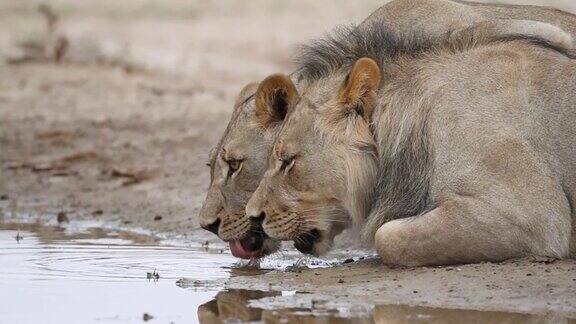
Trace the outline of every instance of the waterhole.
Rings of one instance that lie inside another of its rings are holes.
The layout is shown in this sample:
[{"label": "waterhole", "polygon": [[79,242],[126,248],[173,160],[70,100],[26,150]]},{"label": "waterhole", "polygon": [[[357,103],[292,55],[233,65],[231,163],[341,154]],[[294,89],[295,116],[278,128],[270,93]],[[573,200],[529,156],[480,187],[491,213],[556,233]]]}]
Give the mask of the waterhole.
[{"label": "waterhole", "polygon": [[474,323],[575,322],[564,318],[549,318],[524,314],[442,309],[393,305],[369,306],[356,313],[351,309],[332,309],[316,305],[300,308],[274,309],[254,306],[254,302],[279,297],[303,298],[311,295],[293,291],[259,291],[224,288],[223,279],[236,275],[255,275],[267,271],[255,268],[237,268],[237,260],[224,251],[216,249],[161,245],[151,236],[92,227],[44,226],[32,224],[0,223],[0,323],[226,323],[249,322],[282,323]]},{"label": "waterhole", "polygon": [[236,261],[226,254],[217,254],[195,249],[159,245],[147,236],[92,228],[72,232],[68,229],[59,227],[45,227],[27,224],[0,224],[0,323],[72,323],[139,322],[151,316],[163,323],[192,323],[197,321],[197,307],[211,300],[218,292],[209,290],[192,292],[178,287],[175,283],[180,277],[199,278],[207,280],[227,277],[230,270],[226,268]]},{"label": "waterhole", "polygon": [[[151,236],[125,231],[105,229],[80,223],[67,224],[62,226],[47,226],[25,223],[0,223],[0,323],[216,323],[236,321],[260,320],[263,313],[262,309],[248,307],[248,302],[253,299],[295,292],[269,292],[225,289],[222,280],[235,275],[252,276],[271,270],[259,268],[238,266],[237,259],[219,248],[173,246],[161,244]],[[282,268],[293,261],[272,264]]]}]

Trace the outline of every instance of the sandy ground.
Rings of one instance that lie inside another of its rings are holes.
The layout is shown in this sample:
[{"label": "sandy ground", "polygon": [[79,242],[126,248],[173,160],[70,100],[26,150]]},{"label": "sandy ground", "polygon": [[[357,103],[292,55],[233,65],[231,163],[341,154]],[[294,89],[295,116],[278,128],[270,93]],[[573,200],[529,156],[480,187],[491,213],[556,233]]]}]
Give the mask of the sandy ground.
[{"label": "sandy ground", "polygon": [[[337,24],[358,22],[384,2],[375,0],[358,2],[318,0],[278,1],[231,1],[171,0],[161,2],[146,0],[131,1],[61,0],[48,1],[58,18],[51,33],[44,17],[37,10],[38,2],[4,0],[0,7],[0,217],[11,218],[17,215],[53,219],[61,212],[71,219],[94,219],[117,221],[124,225],[184,236],[194,241],[214,240],[214,236],[199,230],[195,219],[208,184],[207,155],[223,130],[230,115],[235,95],[245,83],[261,79],[270,73],[291,70],[290,58],[296,44],[321,35]],[[525,311],[539,313],[557,312],[576,317],[576,261],[521,260],[500,264],[486,264],[444,268],[388,269],[373,261],[362,261],[335,268],[294,273],[274,272],[250,278],[235,277],[230,284],[240,287],[265,287],[271,283],[275,286],[319,293],[336,302],[370,301],[482,309]],[[530,1],[534,4],[550,4],[576,12],[573,0],[553,1]],[[58,40],[66,38],[68,49],[62,57],[57,56]]]}]

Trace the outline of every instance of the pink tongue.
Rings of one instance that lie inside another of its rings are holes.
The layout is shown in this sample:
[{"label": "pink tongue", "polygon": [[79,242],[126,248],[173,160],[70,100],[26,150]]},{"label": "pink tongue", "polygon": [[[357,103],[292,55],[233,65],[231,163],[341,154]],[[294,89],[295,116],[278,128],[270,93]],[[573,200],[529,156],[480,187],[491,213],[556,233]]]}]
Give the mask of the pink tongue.
[{"label": "pink tongue", "polygon": [[240,240],[229,241],[229,246],[233,256],[244,259],[251,259],[259,257],[260,251],[249,251],[244,248]]}]

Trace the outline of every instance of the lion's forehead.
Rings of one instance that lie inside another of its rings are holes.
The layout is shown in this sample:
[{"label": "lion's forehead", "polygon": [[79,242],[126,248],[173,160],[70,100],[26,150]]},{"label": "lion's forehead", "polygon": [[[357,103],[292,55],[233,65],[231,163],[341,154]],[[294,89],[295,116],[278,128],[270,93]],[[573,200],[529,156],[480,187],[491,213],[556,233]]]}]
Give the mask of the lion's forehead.
[{"label": "lion's forehead", "polygon": [[220,151],[233,148],[242,147],[248,148],[253,147],[259,147],[264,140],[264,136],[258,125],[248,118],[239,118],[235,124],[224,136],[221,141],[221,144],[219,148]]},{"label": "lion's forehead", "polygon": [[307,108],[312,109],[325,104],[337,96],[338,91],[346,76],[336,74],[319,80],[309,87],[306,92],[302,94],[302,98],[299,103],[304,104]]},{"label": "lion's forehead", "polygon": [[304,95],[300,98],[299,102],[288,115],[281,125],[280,124],[275,136],[271,138],[272,140],[270,152],[274,157],[279,158],[285,150],[286,145],[296,140],[299,137],[298,130],[304,130],[307,123],[312,120],[310,115],[314,112],[310,107],[310,100]]}]

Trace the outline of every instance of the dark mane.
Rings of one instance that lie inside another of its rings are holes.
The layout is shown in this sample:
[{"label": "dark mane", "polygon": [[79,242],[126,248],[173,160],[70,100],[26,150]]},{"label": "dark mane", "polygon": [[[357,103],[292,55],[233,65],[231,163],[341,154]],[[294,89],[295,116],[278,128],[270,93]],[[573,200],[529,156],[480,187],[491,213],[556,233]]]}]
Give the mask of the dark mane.
[{"label": "dark mane", "polygon": [[313,41],[308,44],[300,45],[295,59],[297,66],[296,72],[299,81],[313,81],[327,76],[331,73],[336,71],[350,68],[358,58],[368,57],[374,60],[382,67],[400,55],[418,56],[423,53],[436,50],[446,50],[450,52],[463,51],[489,43],[517,41],[523,41],[539,47],[555,51],[570,58],[576,58],[575,53],[569,49],[563,48],[551,43],[547,40],[538,37],[519,34],[493,35],[480,32],[474,26],[457,31],[453,31],[438,37],[429,37],[421,33],[397,34],[381,23],[364,23],[360,25],[339,26],[322,38]]},{"label": "dark mane", "polygon": [[381,65],[402,53],[420,53],[431,48],[433,43],[431,39],[416,34],[400,37],[381,24],[363,24],[359,26],[340,26],[322,38],[300,46],[295,60],[298,67],[297,72],[300,80],[309,81],[325,77],[336,70],[350,68],[356,60],[363,57],[370,57]]}]

